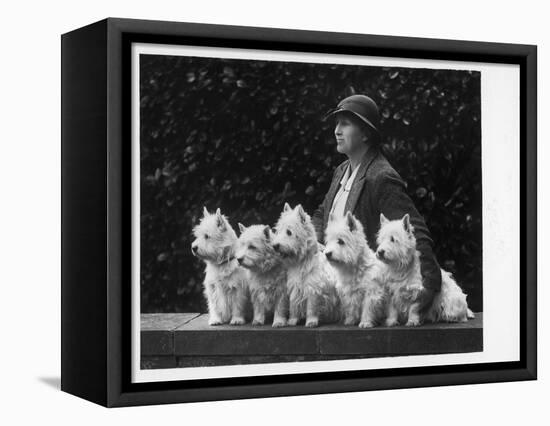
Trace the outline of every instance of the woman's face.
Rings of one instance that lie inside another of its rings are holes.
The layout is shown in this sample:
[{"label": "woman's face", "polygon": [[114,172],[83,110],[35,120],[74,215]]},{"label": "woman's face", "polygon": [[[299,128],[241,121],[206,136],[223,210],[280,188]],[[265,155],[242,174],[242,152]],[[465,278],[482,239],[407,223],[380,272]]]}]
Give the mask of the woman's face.
[{"label": "woman's face", "polygon": [[339,114],[336,117],[335,128],[334,132],[337,145],[337,151],[348,156],[350,156],[366,145],[367,138],[361,126],[353,119],[347,115]]}]

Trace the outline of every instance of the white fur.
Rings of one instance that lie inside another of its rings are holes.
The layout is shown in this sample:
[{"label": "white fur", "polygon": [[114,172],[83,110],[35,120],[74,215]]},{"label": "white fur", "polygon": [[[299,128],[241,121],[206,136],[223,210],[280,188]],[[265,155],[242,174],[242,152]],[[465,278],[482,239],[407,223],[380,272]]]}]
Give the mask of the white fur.
[{"label": "white fur", "polygon": [[325,234],[326,245],[324,253],[330,263],[337,272],[338,279],[337,288],[341,303],[342,313],[345,325],[358,325],[362,328],[369,328],[382,323],[385,317],[386,303],[386,292],[383,284],[379,279],[381,268],[385,267],[377,258],[367,242],[362,224],[349,212],[344,216],[336,219],[331,215]]},{"label": "white fur", "polygon": [[419,257],[419,253],[416,249],[416,241],[413,227],[410,223],[408,213],[400,220],[389,221],[381,213],[381,227],[377,237],[378,246],[377,255],[387,265],[383,279],[390,294],[391,300],[388,306],[386,325],[393,326],[404,322],[408,326],[416,326],[425,321],[436,322],[463,322],[472,317],[472,313],[468,308],[465,295],[449,273],[442,270],[442,282],[441,291],[436,294],[432,303],[422,315],[419,310],[421,305],[420,299],[423,288]]},{"label": "white fur", "polygon": [[282,263],[282,259],[273,248],[272,243],[273,235],[269,227],[264,225],[253,225],[247,228],[239,224],[241,234],[238,240],[236,256],[240,265],[249,270],[250,277],[249,286],[254,315],[252,325],[263,325],[268,317],[273,317],[272,327],[282,327],[286,325],[288,314],[288,295],[286,289],[286,271]]},{"label": "white fur", "polygon": [[430,309],[427,313],[425,320],[433,322],[465,322],[469,319],[474,318],[474,313],[467,307],[467,297],[449,272],[442,270],[442,284],[441,291],[435,295],[434,300]]},{"label": "white fur", "polygon": [[237,242],[237,235],[227,220],[217,208],[216,214],[210,214],[204,207],[204,215],[199,224],[193,230],[195,238],[192,244],[193,254],[203,260],[206,264],[204,284],[204,294],[207,300],[209,315],[209,325],[215,325],[229,323],[234,326],[244,324],[247,311],[249,272],[240,266],[234,256]]},{"label": "white fur", "polygon": [[310,217],[299,204],[294,210],[287,203],[276,225],[276,234],[273,240],[273,245],[283,258],[287,271],[287,287],[289,294],[290,311],[288,325],[295,326],[300,320],[305,318],[307,327],[315,327],[322,323],[337,322],[339,315],[339,301],[336,289],[336,278],[335,273],[318,247],[315,231]]}]

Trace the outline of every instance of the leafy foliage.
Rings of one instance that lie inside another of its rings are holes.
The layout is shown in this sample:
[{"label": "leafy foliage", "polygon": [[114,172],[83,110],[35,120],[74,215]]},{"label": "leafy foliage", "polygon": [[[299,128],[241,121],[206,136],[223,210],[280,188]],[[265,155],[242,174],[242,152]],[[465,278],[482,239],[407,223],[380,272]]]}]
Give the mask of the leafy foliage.
[{"label": "leafy foliage", "polygon": [[198,223],[205,205],[211,210],[220,207],[233,224],[274,223],[287,200],[291,205],[301,203],[310,214],[319,205],[328,189],[334,168],[345,159],[335,151],[332,122],[322,120],[323,114],[344,97],[354,93],[364,93],[375,99],[380,109],[384,151],[391,163],[407,182],[409,194],[426,220],[434,239],[437,256],[442,266],[452,272],[468,294],[474,311],[482,308],[481,291],[482,273],[480,73],[467,71],[396,68],[166,56],[142,55],[140,64],[141,216],[141,312],[205,311],[202,293],[203,265],[191,255],[192,227]]}]

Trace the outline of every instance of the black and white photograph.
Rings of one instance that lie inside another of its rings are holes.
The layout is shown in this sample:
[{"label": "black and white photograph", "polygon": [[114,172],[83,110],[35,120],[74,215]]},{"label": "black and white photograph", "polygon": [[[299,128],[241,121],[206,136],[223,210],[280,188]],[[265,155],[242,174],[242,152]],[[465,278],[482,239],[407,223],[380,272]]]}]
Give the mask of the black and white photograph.
[{"label": "black and white photograph", "polygon": [[134,257],[134,291],[140,290],[134,309],[139,309],[139,370],[177,369],[254,364],[272,364],[248,371],[277,372],[284,362],[299,373],[304,362],[321,369],[341,368],[325,361],[483,352],[483,252],[482,101],[482,70],[462,64],[395,66],[368,57],[362,65],[329,56],[257,59],[242,59],[237,49],[166,51],[145,44],[137,47],[133,56],[133,134],[134,236],[139,234],[139,258]]},{"label": "black and white photograph", "polygon": [[462,426],[466,424],[544,423],[550,378],[545,355],[550,347],[548,296],[548,257],[550,148],[547,116],[550,105],[544,77],[550,73],[546,16],[540,2],[496,5],[468,0],[453,5],[434,1],[350,2],[217,0],[194,2],[154,1],[37,2],[29,1],[4,5],[2,81],[2,188],[3,378],[2,424],[117,425],[148,426],[166,424],[247,426],[384,424]]}]

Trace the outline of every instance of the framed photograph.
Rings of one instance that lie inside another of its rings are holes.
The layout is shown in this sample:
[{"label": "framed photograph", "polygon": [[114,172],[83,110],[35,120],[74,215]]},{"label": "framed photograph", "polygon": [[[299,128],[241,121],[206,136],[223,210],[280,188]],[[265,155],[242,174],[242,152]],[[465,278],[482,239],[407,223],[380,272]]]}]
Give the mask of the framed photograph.
[{"label": "framed photograph", "polygon": [[62,36],[62,390],[107,406],[119,406],[536,379],[536,46],[118,19],[110,18]]}]

